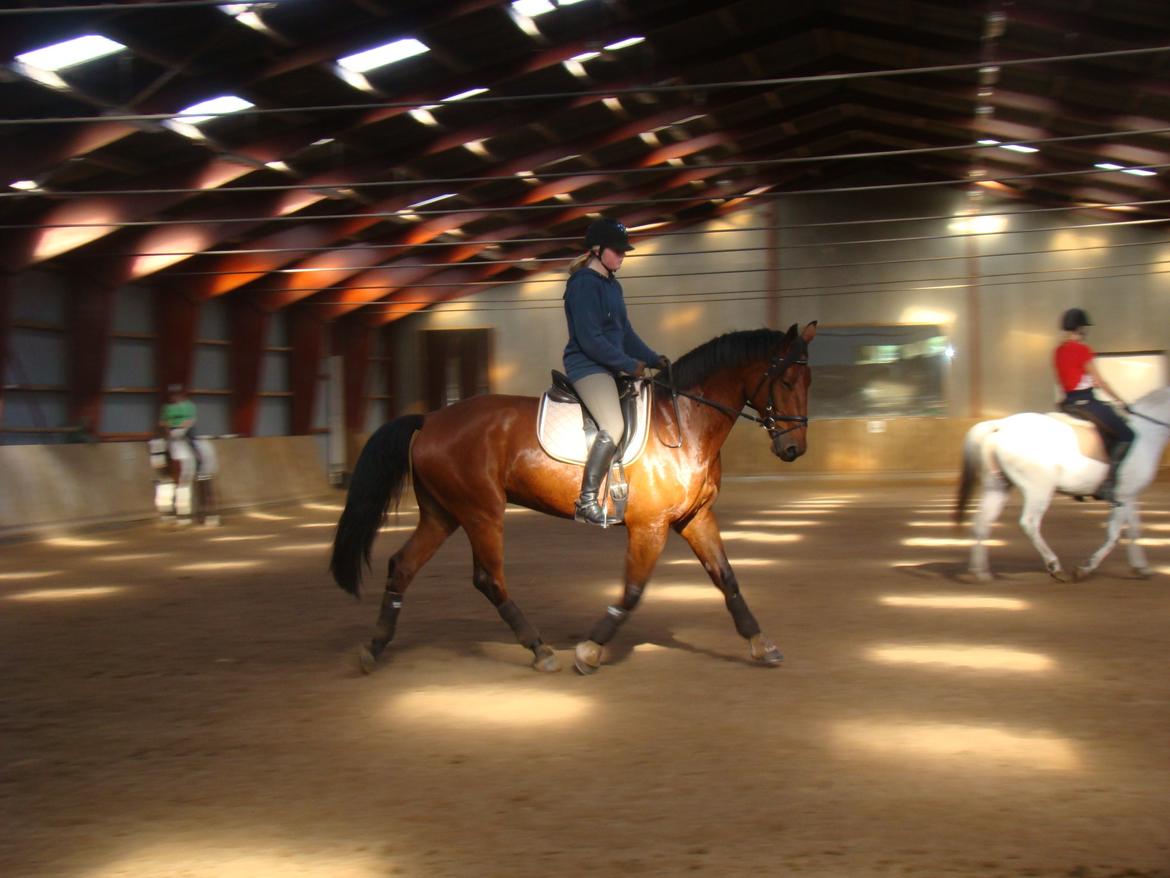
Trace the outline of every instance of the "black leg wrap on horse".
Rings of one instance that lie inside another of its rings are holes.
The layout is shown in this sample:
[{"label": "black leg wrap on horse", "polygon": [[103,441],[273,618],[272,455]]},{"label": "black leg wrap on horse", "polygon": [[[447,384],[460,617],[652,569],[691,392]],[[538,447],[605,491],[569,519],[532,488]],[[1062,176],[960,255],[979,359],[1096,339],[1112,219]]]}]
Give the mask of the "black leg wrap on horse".
[{"label": "black leg wrap on horse", "polygon": [[404,598],[402,594],[389,588],[384,591],[380,613],[375,635],[370,644],[370,650],[376,657],[394,637],[398,616],[402,607]]},{"label": "black leg wrap on horse", "polygon": [[500,604],[497,608],[499,615],[511,628],[520,644],[530,649],[534,649],[541,643],[541,639],[537,631],[526,618],[520,608],[510,599]]},{"label": "black leg wrap on horse", "polygon": [[616,634],[618,630],[628,617],[630,612],[611,605],[607,610],[606,616],[596,623],[589,636],[590,640],[602,645],[607,644]]},{"label": "black leg wrap on horse", "polygon": [[744,600],[741,593],[737,592],[725,596],[725,603],[733,619],[737,631],[743,638],[750,638],[760,633],[760,628],[757,621]]}]

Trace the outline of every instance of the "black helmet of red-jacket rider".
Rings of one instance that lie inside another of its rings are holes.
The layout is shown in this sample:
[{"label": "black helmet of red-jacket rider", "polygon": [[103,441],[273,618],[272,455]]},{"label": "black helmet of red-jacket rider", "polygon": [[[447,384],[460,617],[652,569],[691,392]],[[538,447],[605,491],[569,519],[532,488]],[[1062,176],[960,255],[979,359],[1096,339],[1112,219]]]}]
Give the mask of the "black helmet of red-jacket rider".
[{"label": "black helmet of red-jacket rider", "polygon": [[1061,319],[1061,326],[1064,331],[1069,332],[1074,332],[1085,326],[1091,326],[1092,324],[1086,311],[1080,308],[1072,308],[1065,311]]}]

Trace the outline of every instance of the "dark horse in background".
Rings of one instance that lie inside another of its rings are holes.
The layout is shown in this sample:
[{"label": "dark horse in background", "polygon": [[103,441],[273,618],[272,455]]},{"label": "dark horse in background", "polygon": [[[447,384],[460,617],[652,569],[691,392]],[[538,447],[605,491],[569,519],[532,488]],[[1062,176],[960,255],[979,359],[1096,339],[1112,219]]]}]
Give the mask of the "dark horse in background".
[{"label": "dark horse in background", "polygon": [[[368,567],[371,547],[391,503],[396,505],[411,471],[419,509],[418,528],[391,558],[377,627],[371,642],[361,650],[362,668],[368,672],[394,635],[405,592],[415,575],[453,531],[462,526],[473,548],[473,585],[490,601],[521,643],[535,654],[534,667],[542,672],[559,670],[557,657],[509,596],[503,574],[505,506],[509,502],[563,518],[572,518],[581,478],[580,467],[555,461],[539,447],[536,434],[537,398],[483,394],[428,414],[405,416],[385,424],[370,437],[357,462],[334,541],[330,570],[339,586],[355,596],[359,593],[363,561]],[[629,498],[624,521],[628,536],[622,599],[603,616],[576,650],[576,668],[586,674],[600,668],[602,650],[638,603],[672,527],[685,539],[724,598],[738,633],[749,641],[751,658],[769,666],[782,662],[782,655],[761,630],[742,595],[724,549],[712,507],[721,482],[720,450],[739,416],[765,426],[774,455],[790,463],[806,451],[808,389],[811,378],[807,352],[816,331],[815,321],[799,331],[795,323],[786,333],[764,329],[727,333],[682,356],[672,370],[676,396],[658,381],[651,416],[658,441],[651,441],[640,459],[628,468]],[[741,411],[747,405],[756,411],[756,417]]]}]

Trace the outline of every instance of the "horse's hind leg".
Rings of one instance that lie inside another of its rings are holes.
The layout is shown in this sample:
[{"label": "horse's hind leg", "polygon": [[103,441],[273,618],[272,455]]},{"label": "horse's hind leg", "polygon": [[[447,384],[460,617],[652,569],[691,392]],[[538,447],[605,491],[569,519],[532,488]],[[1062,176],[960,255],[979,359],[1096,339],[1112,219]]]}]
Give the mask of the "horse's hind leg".
[{"label": "horse's hind leg", "polygon": [[420,496],[419,524],[404,545],[389,559],[386,583],[375,633],[369,644],[360,648],[359,657],[363,672],[368,673],[373,670],[379,656],[393,639],[405,592],[413,578],[454,530],[456,525],[442,510],[425,503]]},{"label": "horse's hind leg", "polygon": [[990,570],[986,541],[989,537],[992,526],[999,518],[1006,501],[1009,485],[1001,475],[988,476],[973,525],[973,540],[969,568],[971,573],[980,580],[986,581],[992,578]]},{"label": "horse's hind leg", "polygon": [[502,619],[507,623],[520,644],[534,653],[533,669],[544,672],[555,672],[561,669],[553,649],[545,644],[539,634],[508,594],[503,578],[503,521],[501,516],[461,522],[471,543],[474,561],[473,584],[494,606]]},{"label": "horse's hind leg", "polygon": [[623,596],[618,604],[608,607],[605,616],[594,625],[587,640],[578,644],[575,651],[575,667],[580,674],[592,674],[600,668],[604,646],[615,636],[618,630],[638,604],[646,584],[665,543],[668,528],[664,525],[639,527],[629,526],[628,543],[625,567]]},{"label": "horse's hind leg", "polygon": [[737,579],[727,558],[713,512],[710,507],[705,507],[679,532],[689,544],[714,584],[723,595],[727,609],[731,615],[738,633],[749,641],[751,657],[764,665],[776,666],[782,663],[783,657],[773,642],[762,634],[757,621],[747,605],[739,589]]},{"label": "horse's hind leg", "polygon": [[1058,558],[1041,534],[1040,527],[1043,517],[1050,504],[1053,493],[1052,489],[1032,488],[1024,490],[1024,504],[1019,523],[1021,528],[1031,541],[1044,560],[1047,571],[1055,580],[1063,582],[1068,580],[1062,568]]}]

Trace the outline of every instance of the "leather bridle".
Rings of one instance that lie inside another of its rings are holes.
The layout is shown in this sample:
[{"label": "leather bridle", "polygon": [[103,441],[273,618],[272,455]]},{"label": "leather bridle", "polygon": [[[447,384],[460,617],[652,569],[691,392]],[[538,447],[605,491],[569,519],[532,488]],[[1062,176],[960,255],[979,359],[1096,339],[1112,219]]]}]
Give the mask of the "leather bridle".
[{"label": "leather bridle", "polygon": [[[754,415],[727,406],[699,395],[677,389],[673,383],[672,364],[668,364],[666,383],[655,377],[654,383],[670,390],[675,408],[676,423],[681,427],[677,405],[677,396],[682,396],[720,411],[733,418],[743,418],[764,427],[773,440],[807,425],[809,417],[802,415],[788,415],[779,412],[774,400],[774,385],[778,381],[791,391],[794,385],[783,377],[791,366],[808,364],[807,344],[798,337],[791,343],[786,351],[772,358],[753,391],[745,402],[758,413]],[[766,382],[768,386],[768,401],[762,411],[753,402]],[[678,444],[666,446],[676,448],[681,446],[682,439],[681,428]],[[792,424],[784,429],[777,427],[778,423]]]}]

